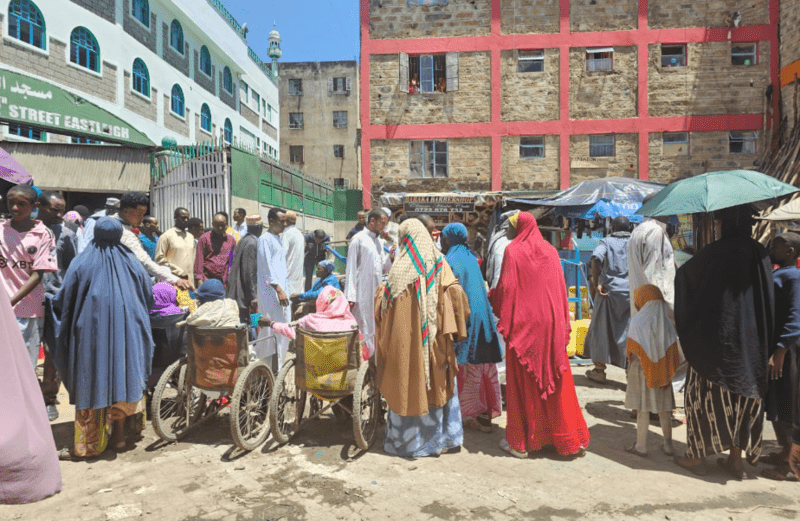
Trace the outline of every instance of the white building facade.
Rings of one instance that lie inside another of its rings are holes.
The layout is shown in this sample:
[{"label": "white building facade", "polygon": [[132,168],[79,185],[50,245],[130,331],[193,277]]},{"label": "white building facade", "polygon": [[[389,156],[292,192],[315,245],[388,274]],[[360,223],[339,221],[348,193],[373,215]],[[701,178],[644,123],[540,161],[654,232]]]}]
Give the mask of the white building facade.
[{"label": "white building facade", "polygon": [[[279,102],[277,81],[270,66],[247,45],[246,31],[217,0],[1,0],[2,38],[0,42],[0,68],[44,81],[80,96],[122,119],[156,144],[171,142],[181,145],[222,140],[243,145],[279,160]],[[92,143],[96,141],[37,130],[35,123],[1,125],[4,140],[43,141],[50,143]]]}]

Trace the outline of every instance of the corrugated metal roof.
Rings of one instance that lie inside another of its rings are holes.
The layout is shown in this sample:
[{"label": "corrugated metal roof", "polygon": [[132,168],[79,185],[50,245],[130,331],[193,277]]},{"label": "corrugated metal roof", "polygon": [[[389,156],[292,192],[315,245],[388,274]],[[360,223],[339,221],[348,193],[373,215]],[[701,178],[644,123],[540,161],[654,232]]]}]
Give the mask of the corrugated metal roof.
[{"label": "corrugated metal roof", "polygon": [[35,185],[43,189],[71,191],[97,192],[150,191],[150,151],[145,149],[117,146],[61,144],[37,143],[2,141],[2,147],[24,167],[33,177]]}]

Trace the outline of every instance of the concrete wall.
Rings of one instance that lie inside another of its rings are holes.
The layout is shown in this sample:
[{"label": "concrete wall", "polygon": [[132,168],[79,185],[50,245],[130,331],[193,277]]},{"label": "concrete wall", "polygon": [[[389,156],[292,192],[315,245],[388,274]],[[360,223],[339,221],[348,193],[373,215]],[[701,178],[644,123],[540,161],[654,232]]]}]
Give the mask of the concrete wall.
[{"label": "concrete wall", "polygon": [[373,140],[371,144],[372,198],[375,199],[385,192],[407,191],[412,192],[427,192],[450,191],[457,186],[460,190],[471,191],[490,190],[491,154],[491,142],[489,138],[448,139],[449,173],[448,178],[410,178],[409,140]]},{"label": "concrete wall", "polygon": [[[335,61],[331,62],[308,62],[284,63],[280,64],[281,122],[281,153],[285,160],[289,161],[289,147],[299,145],[304,146],[304,163],[298,166],[307,174],[334,184],[334,179],[347,179],[351,189],[359,188],[361,181],[359,165],[360,145],[357,138],[360,125],[360,115],[358,83],[359,70],[357,61]],[[342,92],[328,91],[331,78],[350,78],[351,90]],[[289,112],[302,112],[304,116],[304,129],[289,129]],[[289,95],[288,79],[303,79],[303,96]],[[336,110],[347,112],[347,128],[333,128],[333,114]],[[334,145],[344,145],[344,158],[336,158],[333,151]]]},{"label": "concrete wall", "polygon": [[661,67],[660,45],[649,45],[649,72],[648,76],[649,112],[651,116],[673,116],[679,114],[737,114],[762,112],[766,87],[769,83],[769,61],[770,57],[769,42],[758,42],[758,63],[750,66],[736,66],[731,64],[731,42],[716,42],[687,45],[687,67]]},{"label": "concrete wall", "polygon": [[491,85],[490,54],[486,52],[459,53],[458,76],[459,87],[457,91],[444,93],[425,93],[409,94],[400,90],[400,59],[397,54],[373,55],[370,59],[370,118],[372,123],[385,125],[484,122],[491,120]]},{"label": "concrete wall", "polygon": [[547,135],[545,139],[545,158],[521,158],[519,152],[520,136],[506,136],[502,138],[502,153],[501,158],[503,175],[501,190],[553,190],[559,188],[559,148],[560,138],[556,135]]},{"label": "concrete wall", "polygon": [[559,9],[559,0],[501,0],[501,28],[502,34],[556,33],[559,29],[560,14]]},{"label": "concrete wall", "polygon": [[559,119],[559,49],[544,49],[544,70],[540,72],[517,72],[517,50],[501,51],[501,57],[502,91],[501,96],[501,120],[506,121],[552,120]]},{"label": "concrete wall", "polygon": [[648,1],[648,25],[652,28],[711,27],[729,25],[728,19],[734,12],[739,11],[742,16],[741,25],[747,25],[768,24],[768,0],[759,0],[752,2],[734,2],[730,0],[696,0],[691,2],[673,1],[668,2],[660,1]]},{"label": "concrete wall", "polygon": [[586,48],[570,48],[570,118],[575,119],[596,119],[629,118],[637,116],[637,79],[637,47],[614,47],[613,60],[613,71],[587,71],[586,58]]},{"label": "concrete wall", "polygon": [[490,34],[491,10],[491,0],[452,1],[445,5],[435,5],[409,6],[407,0],[370,0],[370,34],[372,39],[413,38],[427,37],[434,32],[441,37],[470,36],[486,35]]}]

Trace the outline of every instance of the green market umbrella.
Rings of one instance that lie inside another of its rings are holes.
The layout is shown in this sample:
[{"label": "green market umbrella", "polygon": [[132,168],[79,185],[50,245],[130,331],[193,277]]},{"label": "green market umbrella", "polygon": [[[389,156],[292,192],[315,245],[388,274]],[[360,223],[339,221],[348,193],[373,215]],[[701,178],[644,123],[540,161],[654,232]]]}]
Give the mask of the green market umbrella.
[{"label": "green market umbrella", "polygon": [[748,170],[732,170],[712,172],[672,183],[658,193],[636,212],[646,216],[659,216],[713,212],[735,206],[767,200],[773,200],[800,190],[765,174]]}]

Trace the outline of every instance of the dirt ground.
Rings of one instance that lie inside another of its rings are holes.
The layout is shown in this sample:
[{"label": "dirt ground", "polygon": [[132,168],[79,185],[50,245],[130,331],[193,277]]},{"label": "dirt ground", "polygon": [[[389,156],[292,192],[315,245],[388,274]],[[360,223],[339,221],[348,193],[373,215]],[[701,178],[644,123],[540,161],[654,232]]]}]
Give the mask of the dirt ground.
[{"label": "dirt ground", "polygon": [[[460,453],[410,460],[385,455],[379,440],[369,452],[360,454],[354,445],[351,425],[338,425],[332,415],[305,424],[296,438],[284,446],[278,446],[270,439],[258,450],[240,455],[233,447],[226,412],[179,443],[164,445],[148,425],[143,439],[126,452],[80,463],[62,462],[63,492],[51,498],[31,505],[0,506],[1,520],[116,520],[133,519],[172,520],[419,519],[491,519],[593,520],[597,519],[730,520],[797,519],[800,515],[800,483],[776,482],[757,477],[762,467],[745,466],[746,480],[734,482],[715,464],[716,457],[708,457],[709,474],[701,479],[680,468],[659,450],[662,438],[656,421],[651,424],[648,459],[629,454],[623,448],[635,440],[635,424],[624,407],[624,370],[609,370],[610,384],[601,387],[583,377],[586,367],[572,367],[579,396],[592,437],[587,456],[566,462],[546,450],[523,461],[507,455],[497,447],[504,434],[505,415],[495,420],[498,425],[491,434],[468,430]],[[52,424],[58,448],[71,445],[73,412],[68,405],[60,405],[61,417]],[[685,449],[686,427],[682,424],[674,429],[677,453]],[[764,454],[777,448],[771,427],[765,429]]]}]

